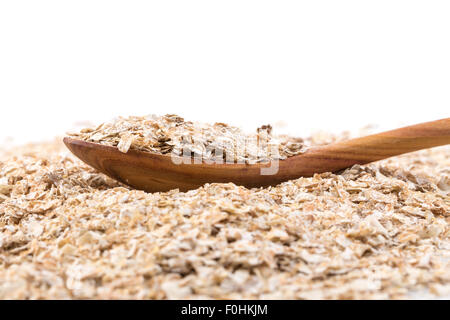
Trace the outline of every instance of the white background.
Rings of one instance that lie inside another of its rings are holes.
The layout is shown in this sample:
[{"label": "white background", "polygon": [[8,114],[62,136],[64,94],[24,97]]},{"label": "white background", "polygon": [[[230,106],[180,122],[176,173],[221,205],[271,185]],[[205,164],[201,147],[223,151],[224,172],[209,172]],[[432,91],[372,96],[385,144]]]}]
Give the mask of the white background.
[{"label": "white background", "polygon": [[450,113],[450,1],[260,1],[93,1],[0,1],[0,142],[11,136],[17,142],[34,141],[60,135],[80,121],[101,122],[119,115],[177,113],[190,120],[222,121],[252,129],[261,124],[284,121],[292,132],[300,133],[322,129],[331,131],[352,130],[371,123],[379,124],[384,128],[447,117]]}]

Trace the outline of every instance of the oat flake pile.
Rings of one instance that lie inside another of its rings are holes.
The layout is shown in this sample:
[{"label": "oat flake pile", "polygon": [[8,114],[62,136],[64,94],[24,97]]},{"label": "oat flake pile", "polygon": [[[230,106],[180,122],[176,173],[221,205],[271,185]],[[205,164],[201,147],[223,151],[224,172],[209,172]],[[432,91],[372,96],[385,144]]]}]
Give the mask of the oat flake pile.
[{"label": "oat flake pile", "polygon": [[450,297],[450,147],[442,147],[414,153],[364,166],[355,166],[339,174],[328,173],[286,182],[275,187],[248,189],[231,184],[210,184],[189,192],[148,193],[130,189],[100,174],[73,157],[59,141],[38,144],[2,151],[0,158],[0,299],[126,299],[226,298],[231,299],[321,299]]},{"label": "oat flake pile", "polygon": [[224,160],[234,163],[238,162],[251,164],[290,157],[305,152],[305,147],[303,139],[283,135],[274,137],[271,125],[264,125],[257,129],[256,133],[248,134],[239,128],[223,123],[212,124],[188,121],[177,115],[168,115],[163,116],[151,115],[139,117],[133,116],[125,118],[120,117],[110,122],[103,123],[96,127],[83,129],[79,132],[69,134],[76,139],[117,147],[119,151],[125,153],[131,149],[161,154],[170,154],[180,156],[186,155],[211,160]]}]

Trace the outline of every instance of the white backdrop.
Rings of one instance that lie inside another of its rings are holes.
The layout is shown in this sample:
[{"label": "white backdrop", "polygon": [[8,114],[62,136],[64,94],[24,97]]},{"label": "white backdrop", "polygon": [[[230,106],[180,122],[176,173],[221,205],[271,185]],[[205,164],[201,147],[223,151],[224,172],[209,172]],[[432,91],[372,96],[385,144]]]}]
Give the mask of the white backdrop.
[{"label": "white backdrop", "polygon": [[93,1],[0,1],[0,141],[12,136],[16,142],[34,141],[60,135],[80,121],[100,122],[121,115],[154,113],[158,114],[177,113],[191,120],[222,121],[252,129],[261,124],[285,121],[291,133],[303,134],[320,129],[334,131],[359,128],[372,122],[388,128],[450,116],[450,1],[444,1],[249,1]]}]

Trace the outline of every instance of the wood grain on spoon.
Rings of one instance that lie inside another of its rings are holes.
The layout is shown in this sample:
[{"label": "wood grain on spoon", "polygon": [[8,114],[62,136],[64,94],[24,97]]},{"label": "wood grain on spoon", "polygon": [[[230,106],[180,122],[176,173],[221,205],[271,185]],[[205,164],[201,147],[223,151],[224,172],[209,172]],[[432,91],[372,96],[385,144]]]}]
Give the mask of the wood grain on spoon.
[{"label": "wood grain on spoon", "polygon": [[225,183],[230,182],[248,187],[255,187],[273,185],[303,176],[311,176],[316,173],[333,172],[350,167],[355,164],[363,164],[422,149],[450,144],[450,118],[424,123],[376,134],[318,147],[312,147],[304,153],[279,161],[279,171],[274,175],[261,175],[261,168],[270,166],[270,164],[179,164],[173,162],[171,155],[163,155],[133,150],[129,150],[126,154],[113,147],[64,137],[64,142],[71,152],[87,164],[111,177],[132,187],[150,192],[165,191],[178,188],[182,191],[198,188],[206,183],[219,182]]}]

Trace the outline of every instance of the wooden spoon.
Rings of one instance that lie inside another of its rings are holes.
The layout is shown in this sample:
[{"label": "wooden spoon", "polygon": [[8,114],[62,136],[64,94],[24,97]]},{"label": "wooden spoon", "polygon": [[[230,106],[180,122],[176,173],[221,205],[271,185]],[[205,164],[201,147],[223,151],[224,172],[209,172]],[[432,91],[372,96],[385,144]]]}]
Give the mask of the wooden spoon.
[{"label": "wooden spoon", "polygon": [[125,154],[121,152],[115,147],[82,141],[66,137],[64,142],[71,152],[87,164],[107,175],[134,188],[149,192],[166,191],[177,188],[183,191],[197,188],[207,183],[219,182],[224,183],[230,182],[248,187],[255,187],[273,185],[303,176],[311,176],[316,173],[333,172],[350,167],[355,164],[363,164],[422,149],[443,145],[450,144],[450,118],[424,123],[318,147],[312,147],[304,153],[279,161],[279,171],[274,175],[261,175],[261,168],[269,168],[271,163],[247,164],[208,164],[204,163],[176,164],[172,161],[171,155],[163,155],[140,151],[130,150]]}]

